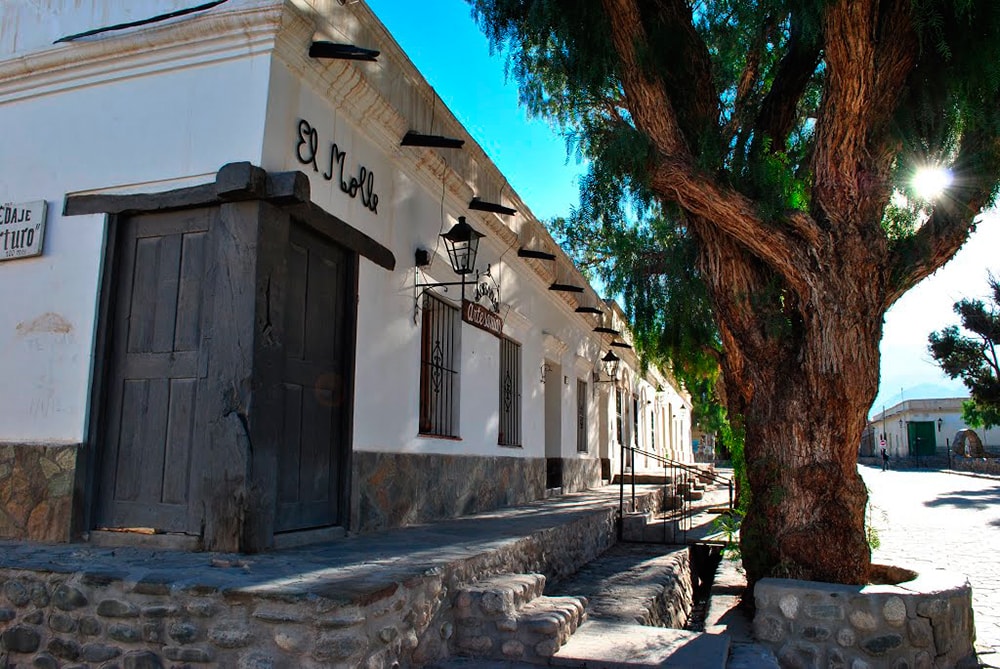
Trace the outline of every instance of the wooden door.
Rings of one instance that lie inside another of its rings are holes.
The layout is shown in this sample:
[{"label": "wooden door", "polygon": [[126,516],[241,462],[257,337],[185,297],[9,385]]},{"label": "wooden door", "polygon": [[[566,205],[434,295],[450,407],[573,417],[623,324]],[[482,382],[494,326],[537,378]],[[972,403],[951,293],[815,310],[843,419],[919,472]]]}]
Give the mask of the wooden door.
[{"label": "wooden door", "polygon": [[285,303],[285,355],[283,375],[283,436],[278,455],[278,483],[276,533],[343,524],[344,492],[346,487],[347,433],[351,390],[349,361],[353,359],[354,323],[354,276],[355,254],[293,223],[289,236],[287,287]]},{"label": "wooden door", "polygon": [[115,282],[110,331],[111,343],[99,481],[96,525],[100,528],[153,528],[161,531],[197,534],[200,529],[191,508],[191,454],[198,448],[203,430],[198,429],[196,418],[204,366],[203,332],[210,308],[205,299],[205,276],[208,263],[208,231],[216,211],[203,209],[137,216],[123,220],[117,233]]}]

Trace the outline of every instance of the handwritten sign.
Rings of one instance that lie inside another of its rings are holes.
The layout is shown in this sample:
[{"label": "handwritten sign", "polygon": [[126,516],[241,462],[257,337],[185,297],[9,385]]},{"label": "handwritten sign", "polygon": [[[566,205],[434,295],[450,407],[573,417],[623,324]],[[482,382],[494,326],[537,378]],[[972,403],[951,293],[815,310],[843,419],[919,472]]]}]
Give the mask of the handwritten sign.
[{"label": "handwritten sign", "polygon": [[463,321],[492,334],[498,337],[502,335],[503,320],[500,316],[479,304],[467,300],[463,300]]},{"label": "handwritten sign", "polygon": [[46,201],[35,201],[26,203],[5,203],[0,206],[0,261],[36,256],[41,255],[44,236],[46,207]]},{"label": "handwritten sign", "polygon": [[[359,166],[358,176],[345,177],[345,166],[348,152],[340,150],[336,143],[329,142],[328,160],[323,162],[328,168],[322,172],[322,177],[328,181],[336,179],[342,192],[353,198],[360,197],[362,204],[374,214],[378,213],[377,209],[379,198],[374,185],[374,173],[365,166]],[[320,152],[319,132],[306,119],[300,119],[298,127],[298,134],[296,148],[296,157],[302,165],[312,165],[314,172],[320,172],[318,159]]]}]

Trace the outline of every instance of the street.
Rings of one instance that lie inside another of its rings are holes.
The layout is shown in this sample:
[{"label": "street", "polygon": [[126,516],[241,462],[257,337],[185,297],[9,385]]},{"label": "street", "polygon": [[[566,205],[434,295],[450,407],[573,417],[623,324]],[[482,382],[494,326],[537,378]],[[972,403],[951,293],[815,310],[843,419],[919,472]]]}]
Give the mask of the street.
[{"label": "street", "polygon": [[915,567],[928,566],[966,575],[973,588],[973,604],[977,634],[976,647],[985,666],[1000,666],[1000,569],[997,558],[1000,553],[1000,480],[932,470],[881,471],[878,467],[858,466],[870,493],[869,523],[877,532],[880,545],[873,553],[873,562]]}]

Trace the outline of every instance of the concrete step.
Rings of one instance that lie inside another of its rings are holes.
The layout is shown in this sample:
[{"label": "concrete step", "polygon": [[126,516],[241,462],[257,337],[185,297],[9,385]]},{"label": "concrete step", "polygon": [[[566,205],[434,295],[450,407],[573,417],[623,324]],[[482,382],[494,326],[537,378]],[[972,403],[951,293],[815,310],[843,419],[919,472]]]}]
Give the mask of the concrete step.
[{"label": "concrete step", "polygon": [[593,669],[631,669],[653,667],[672,669],[725,669],[729,652],[729,638],[725,636],[670,629],[591,620],[580,627],[570,640],[549,661],[549,665]]}]

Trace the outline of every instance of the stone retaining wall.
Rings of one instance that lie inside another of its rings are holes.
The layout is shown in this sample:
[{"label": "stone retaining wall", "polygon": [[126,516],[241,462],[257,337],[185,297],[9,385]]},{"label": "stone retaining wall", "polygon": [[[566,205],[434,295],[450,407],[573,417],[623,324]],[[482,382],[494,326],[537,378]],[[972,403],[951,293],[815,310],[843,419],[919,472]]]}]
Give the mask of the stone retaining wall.
[{"label": "stone retaining wall", "polygon": [[899,585],[851,586],[785,579],[763,579],[755,585],[756,614],[753,625],[757,640],[773,649],[782,668],[815,667],[842,667],[846,669],[871,669],[878,667],[897,669],[950,669],[956,667],[976,667],[973,644],[975,634],[972,608],[971,587],[962,579],[944,572],[934,571]]},{"label": "stone retaining wall", "polygon": [[1000,460],[996,456],[987,458],[973,458],[961,456],[953,456],[951,462],[952,468],[959,471],[993,475],[1000,475]]},{"label": "stone retaining wall", "polygon": [[[88,669],[159,669],[165,667],[215,667],[243,669],[318,669],[322,667],[365,667],[418,666],[448,657],[455,628],[454,599],[460,585],[501,573],[539,573],[551,578],[565,578],[615,544],[617,505],[572,512],[563,522],[476,553],[463,554],[461,550],[421,558],[419,562],[401,560],[368,564],[365,560],[335,568],[325,563],[321,547],[253,556],[100,548],[82,545],[0,548],[6,567],[0,569],[0,666]],[[15,559],[45,567],[10,567]]]},{"label": "stone retaining wall", "polygon": [[61,667],[113,669],[160,669],[166,667],[218,667],[246,669],[292,668],[314,669],[333,666],[358,666],[365,660],[372,666],[389,666],[393,658],[405,656],[418,646],[418,636],[449,635],[451,630],[443,624],[430,630],[430,620],[441,608],[447,594],[440,577],[413,580],[373,594],[368,601],[344,602],[335,597],[301,595],[276,597],[195,585],[178,587],[152,579],[131,583],[96,574],[71,575],[14,573],[6,569],[0,576],[3,595],[0,605],[0,665],[52,669]]}]

